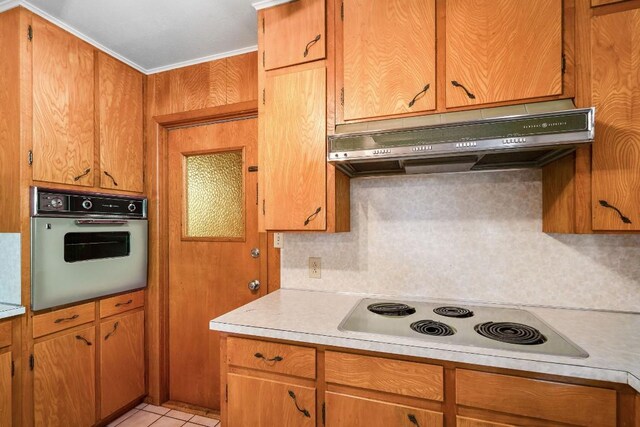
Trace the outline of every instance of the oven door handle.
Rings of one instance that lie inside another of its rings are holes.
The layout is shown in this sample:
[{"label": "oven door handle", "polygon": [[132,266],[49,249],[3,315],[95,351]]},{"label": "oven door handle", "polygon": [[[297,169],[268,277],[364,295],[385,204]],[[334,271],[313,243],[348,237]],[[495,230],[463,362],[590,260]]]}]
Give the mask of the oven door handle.
[{"label": "oven door handle", "polygon": [[122,220],[100,219],[79,219],[74,222],[78,225],[123,225],[128,224],[128,220]]}]

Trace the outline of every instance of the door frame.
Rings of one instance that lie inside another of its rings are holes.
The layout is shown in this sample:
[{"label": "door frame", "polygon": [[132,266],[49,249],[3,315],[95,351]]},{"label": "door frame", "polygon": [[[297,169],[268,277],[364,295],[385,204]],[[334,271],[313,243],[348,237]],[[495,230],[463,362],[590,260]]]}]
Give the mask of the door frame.
[{"label": "door frame", "polygon": [[[168,343],[169,319],[168,288],[169,284],[168,194],[168,132],[174,129],[258,117],[258,104],[257,100],[191,111],[160,115],[154,115],[154,96],[147,96],[145,130],[145,191],[148,197],[149,237],[149,249],[148,284],[146,294],[146,321],[145,330],[148,402],[159,405],[169,400],[169,347]],[[260,280],[267,288],[267,294],[279,288],[279,275],[280,257],[279,250],[273,249],[273,244],[269,245],[273,238],[265,233],[260,233]],[[269,278],[278,278],[270,283]]]}]

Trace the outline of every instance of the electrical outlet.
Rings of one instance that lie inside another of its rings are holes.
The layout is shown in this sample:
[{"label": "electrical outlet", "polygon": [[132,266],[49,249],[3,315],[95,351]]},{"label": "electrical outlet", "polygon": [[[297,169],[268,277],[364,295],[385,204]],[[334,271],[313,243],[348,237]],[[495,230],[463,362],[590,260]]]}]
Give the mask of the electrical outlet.
[{"label": "electrical outlet", "polygon": [[309,278],[313,278],[320,279],[321,277],[321,258],[317,257],[309,257]]},{"label": "electrical outlet", "polygon": [[274,248],[282,248],[283,246],[283,233],[274,233]]}]

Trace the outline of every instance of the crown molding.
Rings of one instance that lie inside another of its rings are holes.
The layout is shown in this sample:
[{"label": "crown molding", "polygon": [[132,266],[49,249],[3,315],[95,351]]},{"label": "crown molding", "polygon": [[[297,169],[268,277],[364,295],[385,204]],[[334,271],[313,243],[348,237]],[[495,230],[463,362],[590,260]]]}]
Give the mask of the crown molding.
[{"label": "crown molding", "polygon": [[3,0],[1,1],[0,2],[0,13],[1,13],[14,8],[20,5],[20,0]]},{"label": "crown molding", "polygon": [[252,5],[256,10],[260,10],[283,4],[292,2],[297,0],[261,0],[254,3],[252,3]]},{"label": "crown molding", "polygon": [[230,51],[217,54],[210,55],[203,57],[171,64],[164,66],[153,68],[146,71],[146,74],[154,74],[175,69],[207,62],[252,52],[257,51],[257,45],[253,45],[255,46],[251,46]]}]

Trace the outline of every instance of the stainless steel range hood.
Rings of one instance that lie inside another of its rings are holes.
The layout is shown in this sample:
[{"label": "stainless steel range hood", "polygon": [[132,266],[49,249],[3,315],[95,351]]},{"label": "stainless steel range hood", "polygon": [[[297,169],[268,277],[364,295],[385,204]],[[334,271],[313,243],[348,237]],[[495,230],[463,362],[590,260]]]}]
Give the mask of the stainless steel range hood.
[{"label": "stainless steel range hood", "polygon": [[540,167],[574,151],[577,146],[594,142],[594,108],[576,109],[571,100],[562,100],[486,109],[336,126],[336,135],[329,136],[329,147],[328,160],[350,176],[355,177],[359,176],[449,172]]}]

